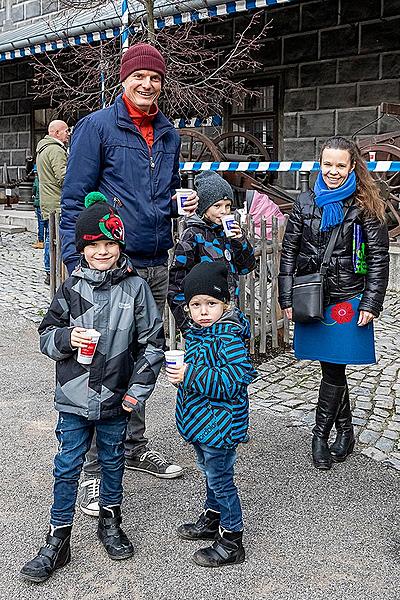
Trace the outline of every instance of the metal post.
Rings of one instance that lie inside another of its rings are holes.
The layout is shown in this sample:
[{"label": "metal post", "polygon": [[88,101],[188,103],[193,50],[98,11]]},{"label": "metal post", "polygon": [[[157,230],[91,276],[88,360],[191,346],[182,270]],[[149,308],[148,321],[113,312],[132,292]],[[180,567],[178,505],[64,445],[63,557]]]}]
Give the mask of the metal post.
[{"label": "metal post", "polygon": [[121,8],[122,32],[121,36],[122,48],[122,54],[128,49],[129,45],[129,17],[128,0],[123,0]]},{"label": "metal post", "polygon": [[56,270],[56,246],[55,242],[56,238],[56,215],[53,211],[49,215],[49,233],[48,231],[49,239],[50,267],[50,295],[51,299],[54,295],[56,290],[57,277]]},{"label": "metal post", "polygon": [[190,189],[194,189],[194,179],[195,175],[194,172],[189,172],[187,177],[188,187]]},{"label": "metal post", "polygon": [[301,192],[305,192],[309,190],[309,186],[310,172],[300,171],[300,188]]}]

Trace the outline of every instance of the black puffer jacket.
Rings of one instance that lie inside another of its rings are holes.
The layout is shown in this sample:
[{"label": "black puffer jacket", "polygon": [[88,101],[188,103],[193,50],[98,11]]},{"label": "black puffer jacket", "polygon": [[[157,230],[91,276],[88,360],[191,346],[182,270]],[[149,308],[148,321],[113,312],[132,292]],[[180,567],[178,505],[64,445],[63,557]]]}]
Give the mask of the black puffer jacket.
[{"label": "black puffer jacket", "polygon": [[[378,316],[381,310],[388,281],[389,269],[389,257],[388,252],[389,244],[387,226],[376,219],[364,218],[353,197],[344,201],[345,218],[328,265],[324,299],[326,304],[343,301],[362,293],[362,298],[359,308]],[[293,210],[289,218],[283,242],[279,279],[279,301],[282,308],[289,308],[292,304],[292,294],[293,274],[300,275],[319,272],[331,232],[320,232],[320,225],[322,212],[315,203],[313,191],[300,193],[294,205]],[[366,244],[368,272],[366,276],[355,274],[353,264],[353,223],[361,224]]]}]

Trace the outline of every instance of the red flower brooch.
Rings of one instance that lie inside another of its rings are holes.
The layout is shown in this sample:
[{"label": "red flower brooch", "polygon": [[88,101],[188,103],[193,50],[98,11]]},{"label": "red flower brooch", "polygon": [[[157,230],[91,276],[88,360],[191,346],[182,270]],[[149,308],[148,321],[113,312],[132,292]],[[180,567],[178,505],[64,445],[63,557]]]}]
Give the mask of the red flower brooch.
[{"label": "red flower brooch", "polygon": [[331,312],[331,316],[333,320],[340,324],[351,322],[352,319],[355,313],[352,306],[349,302],[343,302],[337,304],[332,307]]}]

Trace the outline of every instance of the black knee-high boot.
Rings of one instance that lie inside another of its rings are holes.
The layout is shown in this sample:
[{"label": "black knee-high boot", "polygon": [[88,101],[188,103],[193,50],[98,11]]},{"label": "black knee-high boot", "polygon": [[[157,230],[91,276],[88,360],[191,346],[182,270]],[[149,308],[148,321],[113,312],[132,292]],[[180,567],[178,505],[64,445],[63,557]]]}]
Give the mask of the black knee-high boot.
[{"label": "black knee-high boot", "polygon": [[318,402],[316,412],[316,423],[313,429],[312,451],[314,466],[319,469],[324,470],[330,469],[332,464],[332,459],[328,445],[329,434],[335,422],[339,410],[342,404],[346,386],[338,386],[327,383],[322,379],[320,386]]},{"label": "black knee-high boot", "polygon": [[335,462],[343,462],[349,454],[353,451],[355,443],[354,432],[352,421],[351,409],[350,405],[349,392],[347,384],[342,404],[339,410],[335,423],[337,433],[335,441],[330,447],[330,452],[332,456],[332,460]]}]

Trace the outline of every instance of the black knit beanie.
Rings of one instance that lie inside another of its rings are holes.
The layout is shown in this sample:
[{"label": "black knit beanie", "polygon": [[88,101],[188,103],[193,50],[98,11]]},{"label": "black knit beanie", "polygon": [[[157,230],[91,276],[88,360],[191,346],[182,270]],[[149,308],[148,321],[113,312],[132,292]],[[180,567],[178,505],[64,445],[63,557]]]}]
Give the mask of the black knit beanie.
[{"label": "black knit beanie", "polygon": [[234,200],[234,196],[233,191],[229,183],[222,178],[219,174],[213,171],[203,171],[196,176],[194,180],[195,187],[199,198],[197,212],[202,217],[208,208],[217,202],[222,199],[227,199]]},{"label": "black knit beanie", "polygon": [[193,297],[197,295],[207,295],[227,303],[230,299],[228,283],[228,271],[226,265],[222,262],[201,262],[193,267],[189,273],[185,278],[183,282],[183,289],[187,305]]},{"label": "black knit beanie", "polygon": [[77,251],[82,252],[85,246],[96,241],[105,240],[109,240],[117,242],[125,247],[125,235],[123,222],[119,216],[107,202],[107,198],[102,194],[98,192],[91,192],[85,198],[85,209],[81,211],[77,219],[75,227],[75,242]]}]

